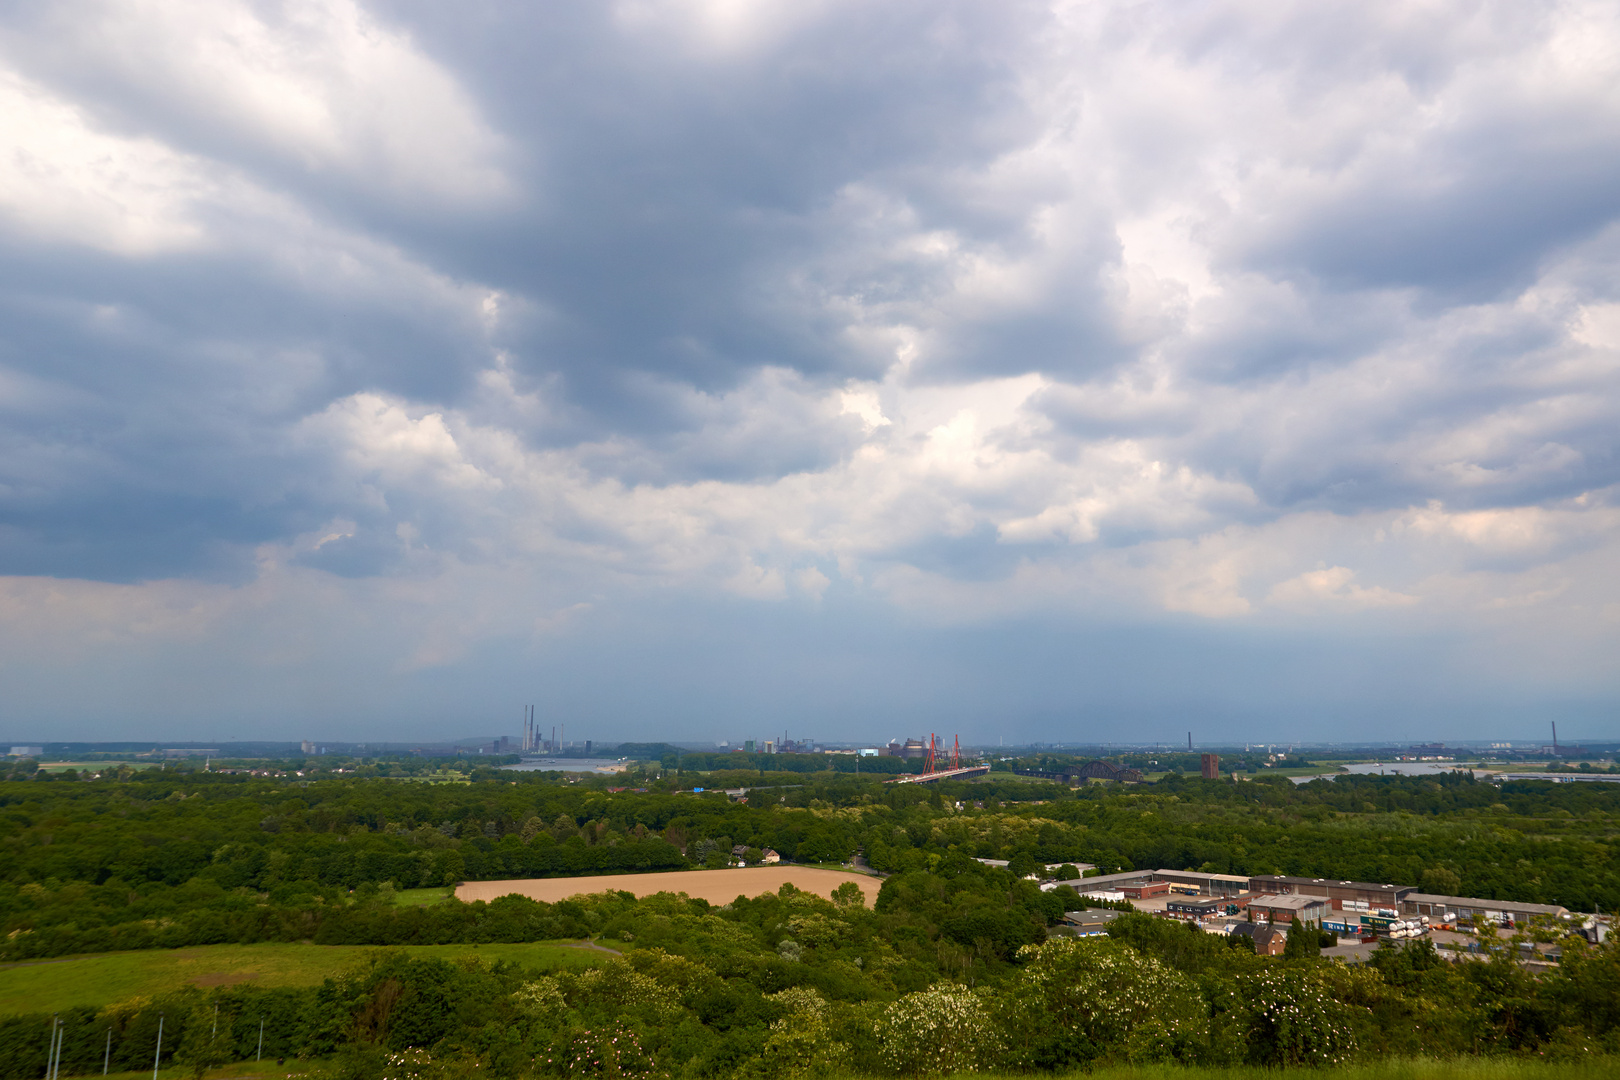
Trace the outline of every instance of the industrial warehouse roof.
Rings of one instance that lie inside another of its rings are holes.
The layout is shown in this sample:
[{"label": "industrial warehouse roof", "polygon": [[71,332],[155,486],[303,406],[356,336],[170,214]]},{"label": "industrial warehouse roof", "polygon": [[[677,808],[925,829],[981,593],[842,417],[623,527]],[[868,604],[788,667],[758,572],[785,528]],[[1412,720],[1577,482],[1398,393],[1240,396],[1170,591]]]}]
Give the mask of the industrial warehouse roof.
[{"label": "industrial warehouse roof", "polygon": [[1269,895],[1254,898],[1250,903],[1251,907],[1266,909],[1282,909],[1301,910],[1308,907],[1326,905],[1326,898],[1304,895]]},{"label": "industrial warehouse roof", "polygon": [[1373,883],[1325,878],[1312,878],[1277,875],[1255,875],[1250,879],[1253,884],[1272,883],[1299,886],[1305,885],[1376,892],[1387,892],[1393,896],[1414,891],[1414,886],[1400,886],[1384,883]]},{"label": "industrial warehouse roof", "polygon": [[1402,898],[1405,903],[1424,903],[1432,905],[1442,905],[1449,909],[1472,909],[1519,912],[1535,915],[1563,916],[1569,914],[1568,909],[1562,906],[1503,900],[1438,895],[1411,892]]},{"label": "industrial warehouse roof", "polygon": [[1139,870],[1127,872],[1089,877],[1065,883],[1073,886],[1079,891],[1090,891],[1095,889],[1112,887],[1124,884],[1150,881],[1157,870]]},{"label": "industrial warehouse roof", "polygon": [[1100,925],[1111,921],[1124,913],[1118,910],[1106,909],[1087,909],[1083,911],[1066,912],[1063,917],[1064,921],[1078,925]]}]

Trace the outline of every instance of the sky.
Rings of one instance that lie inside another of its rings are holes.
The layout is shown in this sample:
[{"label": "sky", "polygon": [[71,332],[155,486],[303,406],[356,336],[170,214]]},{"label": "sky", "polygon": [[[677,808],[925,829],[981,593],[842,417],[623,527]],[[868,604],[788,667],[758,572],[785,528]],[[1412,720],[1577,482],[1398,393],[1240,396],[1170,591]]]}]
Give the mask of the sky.
[{"label": "sky", "polygon": [[1620,739],[1620,9],[1609,3],[1377,0],[1024,3],[1019,0],[555,0],[13,0],[0,15],[0,739],[416,739],[517,731],[524,706],[581,739],[902,738],[936,731],[974,742],[1454,739]]}]

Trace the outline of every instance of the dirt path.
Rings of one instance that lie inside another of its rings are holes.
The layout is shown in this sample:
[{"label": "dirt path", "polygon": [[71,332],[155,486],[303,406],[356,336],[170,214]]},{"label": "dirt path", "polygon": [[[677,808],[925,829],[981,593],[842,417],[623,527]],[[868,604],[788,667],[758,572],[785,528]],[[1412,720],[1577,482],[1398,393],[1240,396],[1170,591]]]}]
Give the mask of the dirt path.
[{"label": "dirt path", "polygon": [[785,882],[827,898],[844,882],[854,882],[861,890],[866,907],[873,906],[882,881],[872,876],[818,868],[778,865],[761,867],[640,874],[467,882],[457,887],[456,896],[464,902],[487,901],[513,894],[553,903],[573,896],[611,891],[628,891],[639,897],[661,892],[674,892],[720,904],[729,903],[740,895],[751,897],[778,891]]}]

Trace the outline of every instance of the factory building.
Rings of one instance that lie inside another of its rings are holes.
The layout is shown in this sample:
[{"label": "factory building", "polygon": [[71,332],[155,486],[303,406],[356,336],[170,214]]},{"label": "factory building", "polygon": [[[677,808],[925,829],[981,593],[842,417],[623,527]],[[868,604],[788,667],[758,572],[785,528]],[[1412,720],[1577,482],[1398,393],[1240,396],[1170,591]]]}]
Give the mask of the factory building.
[{"label": "factory building", "polygon": [[1317,897],[1327,902],[1332,910],[1367,911],[1382,907],[1398,910],[1401,899],[1408,894],[1416,891],[1416,887],[1315,878],[1295,877],[1276,875],[1258,875],[1249,879],[1252,891],[1284,896],[1293,895]]},{"label": "factory building", "polygon": [[1329,909],[1327,901],[1315,897],[1294,895],[1268,895],[1256,897],[1249,902],[1248,909],[1251,920],[1284,923],[1301,920],[1317,923],[1321,922]]}]

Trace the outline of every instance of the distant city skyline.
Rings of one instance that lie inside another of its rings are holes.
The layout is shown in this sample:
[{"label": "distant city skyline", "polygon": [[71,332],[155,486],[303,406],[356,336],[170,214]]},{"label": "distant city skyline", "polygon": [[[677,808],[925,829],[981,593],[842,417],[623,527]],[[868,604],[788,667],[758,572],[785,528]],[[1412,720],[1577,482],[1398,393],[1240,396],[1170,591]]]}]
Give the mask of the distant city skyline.
[{"label": "distant city skyline", "polygon": [[1536,738],[1555,719],[1571,741],[1620,738],[1620,113],[1607,58],[1620,49],[1620,16],[1600,5],[1100,3],[719,3],[400,5],[364,0],[117,4],[10,4],[0,31],[0,738],[89,737],[423,739],[445,730],[517,730],[523,704],[610,739],[719,738],[781,727],[831,738],[945,727],[970,739],[1219,739]]}]

